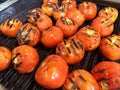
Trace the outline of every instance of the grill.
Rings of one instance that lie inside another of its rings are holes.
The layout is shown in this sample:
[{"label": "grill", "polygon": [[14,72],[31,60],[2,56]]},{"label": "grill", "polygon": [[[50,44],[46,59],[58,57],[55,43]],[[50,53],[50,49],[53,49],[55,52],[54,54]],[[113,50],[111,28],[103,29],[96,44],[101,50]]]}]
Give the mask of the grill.
[{"label": "grill", "polygon": [[[38,65],[34,71],[28,74],[21,74],[17,73],[17,71],[13,69],[13,65],[12,64],[4,71],[0,72],[0,83],[4,86],[9,90],[45,90],[45,89],[37,84],[34,78],[34,75],[38,67]],[[25,23],[27,21],[26,19],[26,15],[28,10],[33,8],[40,7],[42,4],[42,0],[20,0],[15,3],[11,5],[7,8],[1,11],[0,14],[0,23],[6,19],[15,17],[19,19],[23,22]],[[86,52],[84,57],[82,61],[81,62],[74,65],[71,65],[69,69],[69,72],[76,69],[85,69],[89,71],[98,63],[107,59],[100,53],[99,46],[96,50],[92,51]],[[8,47],[11,51],[14,47],[18,46],[18,44],[15,38],[8,37],[0,33],[0,45],[2,45]],[[46,48],[40,43],[34,47],[37,49],[41,59],[39,63],[47,56],[51,54],[55,53],[55,49],[50,49]],[[118,9],[119,12],[120,10],[120,5],[119,3],[115,3],[101,0],[88,0],[96,3],[98,7],[98,10],[106,6],[112,6]],[[113,34],[114,33],[119,33],[120,31],[120,11],[119,14],[118,18],[115,23],[114,30]],[[85,22],[83,26],[92,23],[90,22]],[[81,2],[83,0],[78,0],[77,3],[77,4]],[[116,62],[120,63],[120,60]],[[58,1],[61,2],[61,0]],[[60,90],[62,89],[60,88],[59,88]]]}]

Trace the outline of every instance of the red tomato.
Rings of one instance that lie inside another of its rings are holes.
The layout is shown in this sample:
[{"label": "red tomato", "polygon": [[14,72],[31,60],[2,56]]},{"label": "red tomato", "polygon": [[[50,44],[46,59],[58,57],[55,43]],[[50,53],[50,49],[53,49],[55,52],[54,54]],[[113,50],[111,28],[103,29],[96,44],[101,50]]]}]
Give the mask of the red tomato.
[{"label": "red tomato", "polygon": [[116,8],[112,7],[105,7],[99,11],[98,14],[99,17],[104,17],[109,19],[114,23],[116,20],[118,16],[118,10]]},{"label": "red tomato", "polygon": [[14,66],[14,70],[15,69],[20,73],[29,73],[33,71],[37,65],[39,60],[39,55],[36,49],[30,46],[26,45],[23,45],[15,47],[12,51],[12,61]]},{"label": "red tomato", "polygon": [[63,90],[99,90],[99,87],[96,80],[95,79],[92,75],[93,74],[91,74],[87,71],[82,69],[79,69],[75,70],[70,73],[69,73],[68,77],[63,86]]},{"label": "red tomato", "polygon": [[11,51],[7,48],[3,46],[0,46],[0,71],[4,70],[8,68],[11,62]]},{"label": "red tomato", "polygon": [[120,64],[115,62],[105,61],[99,63],[95,66],[94,66],[91,72],[93,76],[94,76],[98,83],[100,87],[100,90],[119,90],[120,88]]},{"label": "red tomato", "polygon": [[57,54],[64,58],[67,63],[71,65],[74,64],[75,64],[81,61],[84,56],[85,50],[83,45],[79,40],[74,37],[72,37],[66,40],[65,39],[57,45],[56,50],[56,54]]},{"label": "red tomato", "polygon": [[76,8],[76,0],[63,0],[61,5],[63,5],[67,7],[68,9],[72,9]]},{"label": "red tomato", "polygon": [[68,67],[64,59],[61,57],[57,55],[53,54],[54,55],[49,55],[41,64],[35,74],[35,79],[37,83],[45,88],[50,89],[55,89],[61,87],[65,81],[67,77],[68,73]]},{"label": "red tomato", "polygon": [[51,16],[52,16],[54,10],[55,12],[58,7],[58,4],[50,2],[45,2],[47,3],[43,3],[41,9],[42,7],[42,10],[46,15]]},{"label": "red tomato", "polygon": [[63,32],[65,37],[69,37],[73,35],[77,32],[78,28],[78,24],[73,20],[69,18],[65,17],[61,17],[61,18],[57,20],[56,25],[56,26],[60,27]]},{"label": "red tomato", "polygon": [[63,32],[62,31],[59,27],[55,26],[52,27],[42,32],[41,41],[41,42],[44,46],[48,48],[52,48],[56,47],[57,44],[62,41],[64,36],[63,37]]},{"label": "red tomato", "polygon": [[120,36],[118,35],[114,35],[116,34],[109,36],[102,39],[100,45],[100,50],[102,54],[110,60],[120,60]]},{"label": "red tomato", "polygon": [[68,11],[67,9],[66,16],[67,17],[72,19],[76,22],[78,22],[76,23],[80,26],[84,23],[85,19],[84,16],[79,10],[75,9],[69,9]]},{"label": "red tomato", "polygon": [[36,27],[29,23],[27,23],[18,31],[17,36],[18,37],[16,37],[19,44],[22,45],[26,45],[35,46],[40,40],[40,33],[38,29]]},{"label": "red tomato", "polygon": [[43,3],[50,2],[58,4],[58,0],[43,0]]},{"label": "red tomato", "polygon": [[85,2],[80,3],[78,6],[78,10],[80,10],[80,12],[84,15],[86,20],[90,20],[94,18],[96,16],[97,12],[97,7],[95,3],[91,2],[83,1]]},{"label": "red tomato", "polygon": [[75,37],[81,41],[84,45],[85,46],[85,50],[89,51],[92,50],[96,49],[99,45],[100,43],[101,38],[100,33],[94,30],[91,26],[87,25],[88,26],[85,26],[78,31],[75,35]]},{"label": "red tomato", "polygon": [[91,25],[96,31],[100,32],[102,38],[103,37],[108,36],[112,33],[114,29],[114,25],[112,21],[106,18],[102,17],[98,17],[96,18],[92,21]]},{"label": "red tomato", "polygon": [[14,19],[16,18],[12,19],[8,19],[4,21],[1,25],[1,29],[2,33],[8,36],[12,37],[16,37],[16,35],[18,31],[23,25],[23,23],[18,19]]}]

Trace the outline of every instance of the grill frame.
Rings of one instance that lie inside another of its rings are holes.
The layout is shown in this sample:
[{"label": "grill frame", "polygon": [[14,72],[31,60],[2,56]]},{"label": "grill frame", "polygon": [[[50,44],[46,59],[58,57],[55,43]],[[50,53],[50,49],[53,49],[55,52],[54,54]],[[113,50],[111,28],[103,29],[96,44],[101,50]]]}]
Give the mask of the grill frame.
[{"label": "grill frame", "polygon": [[[17,73],[17,71],[13,69],[13,65],[12,64],[5,70],[1,72],[0,73],[0,83],[4,86],[9,90],[45,90],[45,89],[37,84],[34,78],[35,71],[36,71],[39,65],[44,58],[51,54],[55,53],[55,49],[48,49],[44,47],[41,43],[40,43],[35,46],[40,56],[40,61],[38,65],[33,72],[32,72],[28,74],[21,74]],[[17,18],[21,20],[22,22],[26,23],[27,20],[26,15],[28,10],[33,8],[40,7],[42,4],[42,0],[19,0],[18,2],[10,6],[4,10],[0,12],[0,23],[1,23],[8,18]],[[70,73],[73,70],[78,69],[80,68],[85,69],[89,71],[98,63],[107,59],[100,53],[99,46],[96,50],[92,51],[85,52],[85,55],[82,61],[79,63],[70,66],[69,71]],[[14,47],[18,46],[17,40],[14,38],[8,37],[4,35],[0,32],[0,45],[1,45],[8,47],[11,51]],[[114,3],[109,1],[93,0],[84,0],[87,1],[91,1],[97,4],[98,8],[98,11],[102,8],[106,6],[111,6],[117,8],[119,12],[120,10],[120,3]],[[113,33],[117,33],[120,32],[120,11],[119,14],[118,18],[115,23],[115,28]],[[80,28],[84,26],[85,25],[92,23],[90,22],[85,22]],[[83,1],[81,0],[77,0],[77,4]],[[61,2],[61,0],[59,0],[59,5]],[[9,10],[12,10],[12,12],[9,12]],[[120,60],[116,62],[120,63]],[[62,89],[60,88],[59,88],[60,90]]]}]

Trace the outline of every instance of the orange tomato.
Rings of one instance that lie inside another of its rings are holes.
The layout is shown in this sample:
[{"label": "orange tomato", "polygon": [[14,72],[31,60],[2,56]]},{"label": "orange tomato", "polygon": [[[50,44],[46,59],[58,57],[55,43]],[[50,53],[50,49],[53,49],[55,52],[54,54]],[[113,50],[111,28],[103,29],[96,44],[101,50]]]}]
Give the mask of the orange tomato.
[{"label": "orange tomato", "polygon": [[43,3],[50,2],[58,4],[58,0],[43,0]]}]

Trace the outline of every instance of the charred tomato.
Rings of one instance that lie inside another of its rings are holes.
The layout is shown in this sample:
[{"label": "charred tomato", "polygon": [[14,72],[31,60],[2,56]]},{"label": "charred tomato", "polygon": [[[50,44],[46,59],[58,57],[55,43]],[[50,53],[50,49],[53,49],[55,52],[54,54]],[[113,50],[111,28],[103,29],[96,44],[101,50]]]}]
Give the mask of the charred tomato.
[{"label": "charred tomato", "polygon": [[15,70],[16,70],[20,73],[29,73],[33,71],[37,65],[39,60],[39,55],[36,49],[30,46],[26,45],[23,45],[15,47],[12,51],[12,62]]},{"label": "charred tomato", "polygon": [[52,89],[56,89],[61,87],[65,81],[67,77],[68,73],[68,68],[67,64],[63,58],[58,55],[53,54],[51,55],[50,55],[44,60],[43,61],[40,65],[38,69],[35,74],[35,79],[36,81],[39,85],[45,87],[43,88]]}]

